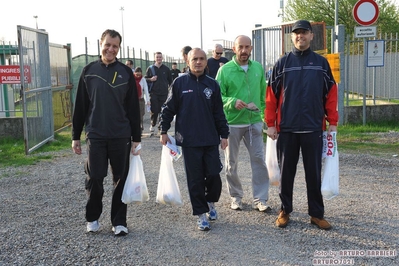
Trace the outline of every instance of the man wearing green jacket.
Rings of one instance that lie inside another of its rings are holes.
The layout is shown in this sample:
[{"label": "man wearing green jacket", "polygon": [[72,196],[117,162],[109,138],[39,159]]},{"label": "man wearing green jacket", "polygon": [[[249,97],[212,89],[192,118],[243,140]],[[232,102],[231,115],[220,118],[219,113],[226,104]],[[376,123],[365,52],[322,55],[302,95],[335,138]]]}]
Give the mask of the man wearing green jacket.
[{"label": "man wearing green jacket", "polygon": [[267,205],[269,185],[269,180],[264,155],[263,128],[263,120],[265,105],[266,82],[264,69],[259,62],[249,60],[252,51],[251,40],[248,36],[240,35],[235,39],[233,50],[235,54],[232,60],[227,63],[220,68],[217,74],[216,79],[220,84],[225,113],[230,129],[229,144],[225,151],[225,157],[226,177],[228,190],[232,200],[231,209],[238,210],[242,210],[243,189],[237,172],[238,164],[238,154],[241,140],[243,140],[246,147],[249,153],[252,172],[252,189],[253,197],[252,208],[261,211],[267,211],[272,209]]}]

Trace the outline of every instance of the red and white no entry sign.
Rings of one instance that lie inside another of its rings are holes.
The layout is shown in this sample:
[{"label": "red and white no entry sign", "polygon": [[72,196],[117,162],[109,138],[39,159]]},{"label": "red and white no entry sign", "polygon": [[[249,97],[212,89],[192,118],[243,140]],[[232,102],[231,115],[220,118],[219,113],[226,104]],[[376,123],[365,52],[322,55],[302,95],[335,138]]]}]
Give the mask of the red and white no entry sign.
[{"label": "red and white no entry sign", "polygon": [[353,16],[356,22],[361,25],[364,26],[368,26],[373,24],[377,21],[379,14],[379,9],[377,3],[373,0],[360,0],[354,5],[353,12]]}]

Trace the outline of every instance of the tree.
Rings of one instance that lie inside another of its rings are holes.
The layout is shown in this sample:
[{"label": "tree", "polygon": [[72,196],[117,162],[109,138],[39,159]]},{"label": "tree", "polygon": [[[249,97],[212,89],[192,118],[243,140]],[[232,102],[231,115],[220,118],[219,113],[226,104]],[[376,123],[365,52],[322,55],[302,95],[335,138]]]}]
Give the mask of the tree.
[{"label": "tree", "polygon": [[[284,21],[294,21],[300,19],[304,19],[316,22],[325,22],[328,27],[334,25],[335,7],[335,0],[288,0],[284,10]],[[399,9],[392,0],[379,0],[377,1],[379,8],[379,17],[375,26],[377,26],[377,31],[382,34],[389,33],[395,33],[399,32]],[[339,0],[338,11],[338,24],[341,24],[345,26],[346,33],[352,35],[356,26],[359,26],[353,18],[352,11],[355,4],[358,0]]]}]

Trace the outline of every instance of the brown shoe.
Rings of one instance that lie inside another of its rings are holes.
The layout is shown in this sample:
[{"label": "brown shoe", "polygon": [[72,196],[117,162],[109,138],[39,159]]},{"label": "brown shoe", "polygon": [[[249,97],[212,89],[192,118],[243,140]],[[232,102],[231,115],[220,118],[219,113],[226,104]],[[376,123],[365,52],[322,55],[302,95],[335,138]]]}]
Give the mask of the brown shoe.
[{"label": "brown shoe", "polygon": [[323,218],[321,219],[315,217],[311,217],[311,224],[317,225],[320,229],[327,230],[329,230],[333,227],[329,224],[330,223]]},{"label": "brown shoe", "polygon": [[280,227],[281,228],[285,228],[287,225],[289,221],[289,214],[285,214],[283,210],[280,210],[279,216],[278,217],[276,221],[276,226]]}]

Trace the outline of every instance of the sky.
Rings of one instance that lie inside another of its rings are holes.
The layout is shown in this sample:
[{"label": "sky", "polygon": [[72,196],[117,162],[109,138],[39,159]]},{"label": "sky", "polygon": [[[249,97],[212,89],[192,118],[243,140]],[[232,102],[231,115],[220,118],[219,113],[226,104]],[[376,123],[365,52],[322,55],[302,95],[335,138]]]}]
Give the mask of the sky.
[{"label": "sky", "polygon": [[[140,49],[150,52],[160,51],[165,55],[177,58],[181,57],[180,51],[183,46],[201,47],[201,9],[202,11],[202,46],[205,51],[212,48],[216,40],[223,40],[233,41],[236,36],[243,34],[251,37],[256,23],[265,26],[279,25],[282,18],[278,16],[280,8],[280,0],[248,0],[242,1],[220,0],[121,0],[100,0],[96,1],[84,0],[57,1],[41,0],[21,0],[16,3],[12,1],[3,1],[1,5],[0,26],[0,41],[10,42],[14,45],[17,41],[17,25],[36,29],[36,23],[39,29],[44,29],[48,32],[50,43],[61,44],[71,43],[73,56],[85,53],[85,37],[89,41],[88,54],[97,54],[97,42],[106,28],[119,31],[123,37],[121,48],[134,47],[137,54]],[[122,6],[125,11],[120,11]]]}]

